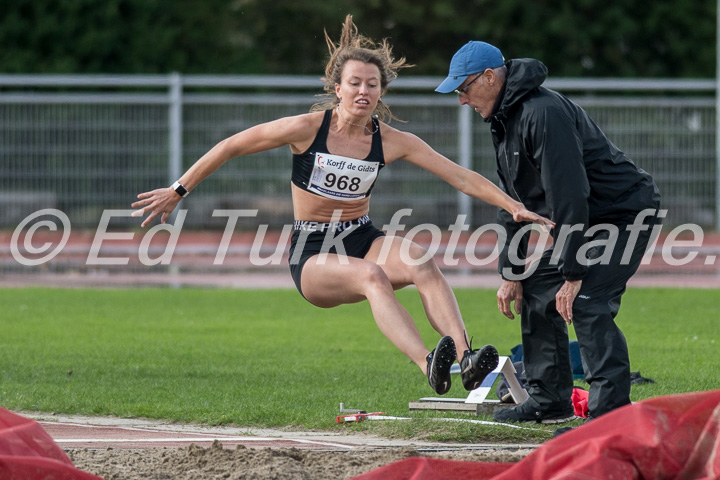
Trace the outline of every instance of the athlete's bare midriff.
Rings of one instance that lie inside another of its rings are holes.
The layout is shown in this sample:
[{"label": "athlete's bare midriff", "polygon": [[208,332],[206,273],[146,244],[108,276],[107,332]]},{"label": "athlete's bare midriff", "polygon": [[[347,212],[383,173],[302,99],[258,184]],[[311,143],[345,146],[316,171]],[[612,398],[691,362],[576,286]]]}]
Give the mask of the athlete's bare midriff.
[{"label": "athlete's bare midriff", "polygon": [[[370,196],[358,200],[344,201],[329,199],[306,191],[291,183],[291,187],[294,215],[295,220],[324,222],[353,220],[361,217],[369,212],[369,208]],[[342,210],[340,218],[333,219],[333,212],[337,210]]]}]

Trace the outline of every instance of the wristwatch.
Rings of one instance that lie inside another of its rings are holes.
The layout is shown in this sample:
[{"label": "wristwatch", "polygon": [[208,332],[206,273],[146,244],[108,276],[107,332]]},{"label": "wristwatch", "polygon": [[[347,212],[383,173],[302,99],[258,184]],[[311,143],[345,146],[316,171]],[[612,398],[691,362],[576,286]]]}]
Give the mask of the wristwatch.
[{"label": "wristwatch", "polygon": [[189,192],[186,187],[182,185],[179,181],[176,181],[172,186],[173,190],[179,195],[184,198],[185,197],[189,194]]}]

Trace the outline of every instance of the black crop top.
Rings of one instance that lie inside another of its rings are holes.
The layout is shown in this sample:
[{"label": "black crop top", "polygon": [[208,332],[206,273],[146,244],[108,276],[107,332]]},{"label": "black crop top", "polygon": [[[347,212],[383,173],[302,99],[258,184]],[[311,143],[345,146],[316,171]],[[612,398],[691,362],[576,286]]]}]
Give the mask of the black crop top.
[{"label": "black crop top", "polygon": [[322,124],[311,146],[303,154],[293,154],[292,183],[300,188],[320,196],[336,200],[349,201],[364,198],[369,196],[377,178],[380,169],[385,165],[378,119],[372,118],[373,130],[371,150],[368,156],[362,160],[338,155],[330,154],[326,145],[333,110],[326,110]]}]

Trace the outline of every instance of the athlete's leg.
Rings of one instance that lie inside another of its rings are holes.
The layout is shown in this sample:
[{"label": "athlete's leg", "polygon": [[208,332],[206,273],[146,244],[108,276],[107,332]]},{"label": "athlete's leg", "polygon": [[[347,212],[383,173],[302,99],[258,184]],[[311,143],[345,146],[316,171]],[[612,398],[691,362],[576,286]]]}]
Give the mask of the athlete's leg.
[{"label": "athlete's leg", "polygon": [[470,349],[465,327],[455,295],[435,262],[425,249],[417,244],[401,237],[386,236],[375,240],[365,259],[377,264],[385,273],[393,288],[397,289],[414,284],[418,290],[428,319],[433,328],[442,335],[451,336],[455,342],[459,363],[464,352]]},{"label": "athlete's leg", "polygon": [[367,260],[333,254],[319,254],[310,258],[303,268],[301,280],[303,296],[310,302],[319,307],[328,308],[349,303],[354,303],[367,299],[370,305],[376,323],[381,331],[394,345],[414,362],[427,375],[427,356],[430,352],[424,344],[416,325],[407,311],[398,301],[394,294],[393,285],[382,268]]}]

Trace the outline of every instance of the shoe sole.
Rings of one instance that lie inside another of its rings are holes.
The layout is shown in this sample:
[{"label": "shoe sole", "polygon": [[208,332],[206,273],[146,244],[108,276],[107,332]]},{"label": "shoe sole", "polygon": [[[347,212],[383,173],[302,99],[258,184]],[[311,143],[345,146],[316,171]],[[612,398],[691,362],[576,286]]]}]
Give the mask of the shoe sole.
[{"label": "shoe sole", "polygon": [[578,418],[573,413],[573,415],[565,417],[554,418],[550,419],[543,419],[538,423],[547,424],[556,424],[565,423],[571,421],[572,421]]},{"label": "shoe sole", "polygon": [[[450,369],[455,360],[455,345],[452,337],[446,336],[439,341],[434,351],[433,358],[430,365],[430,372],[435,372],[434,377],[438,379],[447,379],[443,382],[436,388],[431,384],[431,386],[439,395],[443,395],[449,391],[451,386],[451,378]],[[434,376],[430,374],[429,378]]]},{"label": "shoe sole", "polygon": [[493,417],[495,421],[503,423],[538,423],[550,425],[564,423],[572,421],[578,418],[573,413],[573,415],[554,418],[549,418],[538,420],[533,418],[521,419],[500,419]]},{"label": "shoe sole", "polygon": [[479,359],[476,365],[469,364],[469,365],[461,374],[473,371],[479,372],[475,375],[472,375],[476,378],[471,385],[467,385],[463,382],[465,388],[469,391],[474,390],[480,386],[487,375],[497,368],[499,361],[499,355],[497,349],[491,345],[486,345],[481,349],[477,358]]}]

